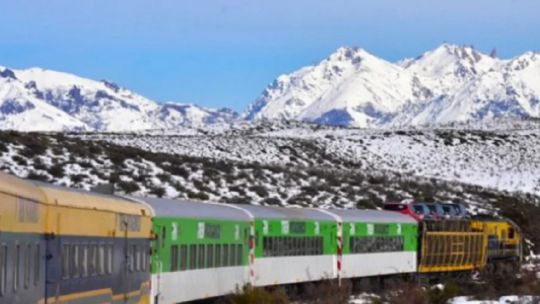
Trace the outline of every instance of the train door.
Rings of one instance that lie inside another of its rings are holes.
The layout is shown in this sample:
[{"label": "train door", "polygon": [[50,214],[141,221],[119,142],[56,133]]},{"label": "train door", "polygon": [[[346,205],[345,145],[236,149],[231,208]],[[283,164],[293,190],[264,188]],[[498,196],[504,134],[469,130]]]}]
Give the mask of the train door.
[{"label": "train door", "polygon": [[153,297],[153,304],[159,304],[159,299],[161,291],[160,287],[160,278],[162,270],[162,258],[160,253],[162,252],[164,239],[166,232],[166,227],[163,225],[155,225],[155,229],[154,234],[156,237],[153,244],[152,249],[155,260],[153,264],[157,268],[155,269],[156,277],[156,281],[154,286],[153,284],[153,289],[154,289],[152,297]]},{"label": "train door", "polygon": [[130,273],[129,273],[133,266],[132,256],[130,250],[129,237],[128,233],[129,233],[128,225],[129,225],[128,221],[125,218],[122,222],[123,234],[124,232],[122,243],[122,257],[123,255],[121,274],[121,282],[123,293],[123,302],[127,303],[129,299],[130,283]]},{"label": "train door", "polygon": [[[45,303],[59,303],[60,291],[62,276],[62,260],[67,260],[62,258],[62,254],[66,254],[67,247],[62,251],[61,237],[54,233],[47,233],[45,236]],[[60,226],[61,218],[60,214],[57,214],[57,222],[58,232]]]}]

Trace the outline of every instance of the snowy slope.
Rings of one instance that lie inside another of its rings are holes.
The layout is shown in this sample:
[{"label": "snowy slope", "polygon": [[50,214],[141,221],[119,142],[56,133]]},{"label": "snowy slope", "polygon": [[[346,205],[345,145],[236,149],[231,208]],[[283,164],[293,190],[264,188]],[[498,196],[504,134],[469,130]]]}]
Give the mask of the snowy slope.
[{"label": "snowy slope", "polygon": [[[223,109],[217,110],[205,109],[197,106],[172,103],[160,104],[119,86],[114,83],[106,81],[96,81],[65,73],[35,68],[23,70],[16,70],[0,67],[0,102],[5,104],[4,109],[0,109],[1,129],[32,130],[85,130],[108,131],[128,131],[199,126],[205,124],[225,123],[237,116],[232,110]],[[17,104],[16,113],[11,109]]]},{"label": "snowy slope", "polygon": [[0,114],[0,129],[11,129],[27,131],[37,130],[46,131],[86,130],[87,126],[81,121],[58,109],[39,98],[29,93],[26,87],[21,82],[14,78],[14,75],[7,76],[8,73],[4,73],[4,78],[0,73]]},{"label": "snowy slope", "polygon": [[434,125],[458,121],[481,121],[494,118],[517,117],[539,117],[540,81],[539,54],[530,52],[509,60],[502,60],[482,53],[470,47],[443,44],[435,50],[429,51],[414,59],[403,60],[395,64],[387,62],[372,55],[361,49],[351,48],[341,48],[318,64],[277,78],[247,110],[243,115],[247,120],[268,119],[291,119],[336,125],[345,125],[359,127]]},{"label": "snowy slope", "polygon": [[219,160],[310,168],[322,166],[363,172],[382,171],[391,172],[412,178],[431,178],[453,182],[458,182],[505,191],[530,193],[540,196],[540,121],[503,121],[493,121],[495,125],[477,126],[468,125],[430,129],[372,130],[321,127],[303,124],[295,125],[257,124],[239,129],[222,130],[212,134],[203,133],[174,135],[108,134],[82,135],[84,139],[103,140],[122,145],[136,147],[143,150]]}]

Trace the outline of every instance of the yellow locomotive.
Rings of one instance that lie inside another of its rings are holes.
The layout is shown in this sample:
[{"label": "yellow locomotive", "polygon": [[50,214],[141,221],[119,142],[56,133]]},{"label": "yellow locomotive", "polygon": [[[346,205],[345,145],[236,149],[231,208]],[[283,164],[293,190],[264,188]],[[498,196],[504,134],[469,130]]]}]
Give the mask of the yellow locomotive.
[{"label": "yellow locomotive", "polygon": [[513,266],[517,265],[522,259],[522,237],[518,226],[508,219],[455,219],[425,220],[420,223],[421,228],[419,237],[420,241],[418,268],[418,272],[423,273],[445,272],[475,270],[481,270],[492,271],[502,264],[507,264]]}]

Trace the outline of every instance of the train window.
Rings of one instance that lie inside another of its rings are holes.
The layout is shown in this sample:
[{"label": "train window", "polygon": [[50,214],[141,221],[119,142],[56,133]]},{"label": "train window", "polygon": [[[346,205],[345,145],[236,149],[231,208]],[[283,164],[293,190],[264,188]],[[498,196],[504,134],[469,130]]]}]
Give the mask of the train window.
[{"label": "train window", "polygon": [[195,245],[190,245],[189,259],[190,263],[189,265],[189,269],[196,269],[197,267],[196,262],[197,264],[197,246]]},{"label": "train window", "polygon": [[34,261],[34,285],[37,285],[39,281],[40,271],[41,258],[40,249],[40,245],[36,243],[34,249],[34,257],[33,255]]},{"label": "train window", "polygon": [[80,261],[81,267],[81,277],[87,277],[88,275],[88,251],[88,246],[87,244],[83,244],[82,246],[81,244],[81,254],[80,252],[81,258],[81,263]]},{"label": "train window", "polygon": [[94,244],[92,245],[93,257],[93,262],[94,266],[92,275],[98,275],[99,273],[100,255],[99,256],[98,244]]},{"label": "train window", "polygon": [[271,245],[272,247],[271,237],[263,237],[263,256],[270,256],[271,254]]},{"label": "train window", "polygon": [[170,255],[170,265],[171,271],[174,271],[178,270],[178,245],[173,245],[171,246]]},{"label": "train window", "polygon": [[161,234],[162,234],[161,238],[162,242],[160,243],[162,243],[162,247],[166,246],[165,245],[166,235],[166,228],[164,225],[162,228]]},{"label": "train window", "polygon": [[215,264],[214,262],[215,267],[221,267],[221,244],[216,244],[215,247]]},{"label": "train window", "polygon": [[97,262],[98,257],[97,248],[97,244],[90,244],[89,247],[89,276],[95,276],[97,273],[97,268],[98,260]]},{"label": "train window", "polygon": [[70,263],[71,263],[70,267],[71,273],[71,278],[75,278],[79,277],[79,246],[72,243],[70,252],[71,254],[70,259],[71,259]]},{"label": "train window", "polygon": [[222,251],[223,249],[222,266],[226,267],[230,265],[228,265],[229,259],[229,246],[230,245],[226,244],[221,245],[223,246]]},{"label": "train window", "polygon": [[20,271],[20,259],[21,251],[20,244],[16,244],[15,251],[14,262],[13,267],[14,271],[13,280],[13,289],[16,293],[19,287]]},{"label": "train window", "polygon": [[139,248],[139,246],[135,245],[133,245],[132,248],[134,256],[134,260],[135,264],[134,266],[134,270],[138,272],[139,271],[140,271],[141,262],[141,258]]},{"label": "train window", "polygon": [[215,267],[214,266],[214,245],[212,244],[208,244],[207,247],[206,252],[207,250],[206,263],[206,267],[211,268]]},{"label": "train window", "polygon": [[0,252],[0,296],[4,296],[6,292],[7,278],[7,274],[8,248],[6,244],[2,244]]},{"label": "train window", "polygon": [[65,244],[62,245],[61,254],[61,259],[62,267],[61,272],[63,280],[64,279],[68,279],[69,277],[69,245]]},{"label": "train window", "polygon": [[105,244],[99,244],[98,251],[98,271],[99,275],[104,275],[105,273],[106,256],[105,253]]},{"label": "train window", "polygon": [[236,264],[238,265],[242,265],[243,261],[242,262],[243,252],[243,246],[239,244],[237,245],[236,246]]},{"label": "train window", "polygon": [[236,246],[233,244],[231,244],[229,248],[230,248],[229,261],[228,265],[233,266],[237,265],[236,262]]},{"label": "train window", "polygon": [[199,268],[204,268],[204,264],[205,260],[206,257],[204,253],[205,253],[206,246],[204,245],[199,245],[199,260],[198,265],[199,263]]},{"label": "train window", "polygon": [[137,245],[134,246],[134,247],[136,258],[136,271],[138,271],[140,272],[142,268],[142,256],[141,247]]},{"label": "train window", "polygon": [[146,272],[147,262],[147,255],[148,253],[145,246],[143,244],[140,248],[141,256],[141,265],[140,269],[142,272]]},{"label": "train window", "polygon": [[114,245],[112,244],[108,244],[106,248],[107,252],[107,274],[112,274],[113,262],[113,256]]},{"label": "train window", "polygon": [[127,267],[130,272],[133,272],[134,268],[134,256],[132,252],[130,247],[127,247],[126,250],[127,250],[126,255],[127,253]]},{"label": "train window", "polygon": [[137,271],[137,258],[136,249],[136,245],[132,245],[128,248],[131,261],[131,265],[130,270],[133,272]]},{"label": "train window", "polygon": [[509,228],[508,231],[508,238],[510,239],[514,239],[515,237],[515,232],[513,228]]},{"label": "train window", "polygon": [[187,245],[181,245],[180,250],[180,270],[186,270],[187,268],[188,254]]},{"label": "train window", "polygon": [[24,288],[27,290],[30,284],[31,265],[32,259],[31,260],[32,247],[30,243],[26,245],[26,249],[24,251],[23,269],[23,273],[24,277],[23,276]]}]

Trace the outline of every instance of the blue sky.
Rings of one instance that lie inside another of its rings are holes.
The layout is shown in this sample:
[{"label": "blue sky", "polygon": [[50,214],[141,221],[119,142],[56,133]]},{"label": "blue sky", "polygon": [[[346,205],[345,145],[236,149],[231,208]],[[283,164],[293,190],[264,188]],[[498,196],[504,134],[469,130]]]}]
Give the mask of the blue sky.
[{"label": "blue sky", "polygon": [[338,0],[327,1],[305,0],[272,1],[208,0],[148,1],[136,0],[49,1],[1,0],[0,5],[0,65],[18,68],[36,66],[70,72],[94,79],[109,79],[155,100],[189,102],[212,107],[228,106],[240,111],[258,96],[267,84],[279,75],[320,61],[341,45],[362,47],[379,56],[392,61],[402,58],[416,56],[445,42],[474,45],[478,49],[488,52],[495,46],[500,57],[511,57],[528,50],[540,50],[540,0],[402,0],[352,1]]}]

